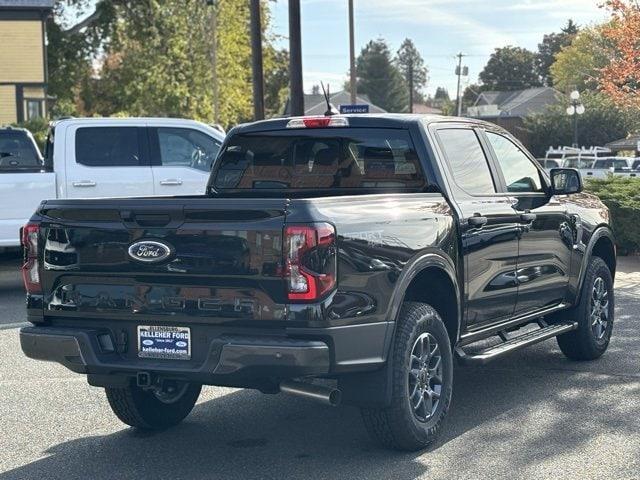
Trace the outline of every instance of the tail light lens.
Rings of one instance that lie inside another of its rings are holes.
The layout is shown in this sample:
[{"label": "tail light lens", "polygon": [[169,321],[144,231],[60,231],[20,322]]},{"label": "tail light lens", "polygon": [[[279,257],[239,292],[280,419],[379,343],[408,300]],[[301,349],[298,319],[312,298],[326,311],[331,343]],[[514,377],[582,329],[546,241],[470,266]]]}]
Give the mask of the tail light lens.
[{"label": "tail light lens", "polygon": [[288,299],[294,301],[311,301],[320,299],[336,287],[337,258],[335,229],[332,225],[324,223],[305,225],[293,225],[285,227],[284,235],[285,263],[284,274],[287,286]]},{"label": "tail light lens", "polygon": [[24,226],[21,231],[21,242],[24,254],[24,262],[22,268],[22,272],[23,280],[27,293],[40,293],[41,289],[40,274],[37,255],[38,251],[39,224],[33,224],[31,223]]}]

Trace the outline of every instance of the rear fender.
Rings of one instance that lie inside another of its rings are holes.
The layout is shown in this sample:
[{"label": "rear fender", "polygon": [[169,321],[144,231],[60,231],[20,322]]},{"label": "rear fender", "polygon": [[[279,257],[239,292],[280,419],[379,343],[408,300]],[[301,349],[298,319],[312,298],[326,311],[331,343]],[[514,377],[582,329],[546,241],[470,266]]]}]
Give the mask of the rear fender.
[{"label": "rear fender", "polygon": [[395,319],[387,328],[385,344],[386,363],[377,371],[347,375],[339,377],[339,387],[343,395],[343,403],[374,408],[387,407],[391,401],[391,392],[393,367],[390,354],[398,320],[398,316],[408,288],[412,281],[423,271],[428,268],[437,268],[447,274],[455,288],[458,310],[458,339],[460,334],[461,308],[459,284],[454,263],[443,251],[435,250],[417,256],[404,270],[399,279],[390,304],[387,318]]}]

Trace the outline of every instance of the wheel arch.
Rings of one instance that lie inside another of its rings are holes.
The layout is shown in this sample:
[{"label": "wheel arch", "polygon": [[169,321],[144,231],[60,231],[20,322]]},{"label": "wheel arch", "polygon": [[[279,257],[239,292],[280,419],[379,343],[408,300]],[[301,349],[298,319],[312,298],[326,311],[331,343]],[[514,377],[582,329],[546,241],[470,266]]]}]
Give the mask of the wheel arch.
[{"label": "wheel arch", "polygon": [[392,346],[399,318],[400,309],[404,301],[415,301],[429,304],[438,312],[446,326],[453,348],[459,339],[460,335],[462,315],[461,304],[461,292],[454,262],[443,252],[433,251],[419,257],[406,268],[398,283],[393,296],[389,318],[394,320],[393,329],[388,345]]},{"label": "wheel arch", "polygon": [[609,268],[614,279],[617,266],[615,240],[613,233],[608,225],[600,225],[594,231],[590,239],[580,268],[580,272],[578,284],[578,292],[581,292],[587,270],[587,266],[591,258],[595,256],[603,259]]}]

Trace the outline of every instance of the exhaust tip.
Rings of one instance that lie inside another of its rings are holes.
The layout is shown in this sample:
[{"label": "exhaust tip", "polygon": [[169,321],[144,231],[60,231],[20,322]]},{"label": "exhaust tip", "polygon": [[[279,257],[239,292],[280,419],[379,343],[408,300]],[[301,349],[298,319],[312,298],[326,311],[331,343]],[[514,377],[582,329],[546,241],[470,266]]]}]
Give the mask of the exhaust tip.
[{"label": "exhaust tip", "polygon": [[340,390],[331,387],[309,383],[302,382],[291,380],[280,382],[280,391],[286,393],[310,399],[331,406],[337,406],[341,403],[342,395]]}]

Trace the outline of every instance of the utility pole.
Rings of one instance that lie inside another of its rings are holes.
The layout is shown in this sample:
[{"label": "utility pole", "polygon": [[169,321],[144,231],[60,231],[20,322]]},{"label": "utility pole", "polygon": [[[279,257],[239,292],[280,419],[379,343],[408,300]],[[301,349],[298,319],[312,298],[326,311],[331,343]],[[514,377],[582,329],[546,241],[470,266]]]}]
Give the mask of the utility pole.
[{"label": "utility pole", "polygon": [[300,116],[304,115],[304,99],[302,69],[301,34],[300,5],[300,0],[289,0],[289,36],[290,58],[290,112],[292,116]]},{"label": "utility pole", "polygon": [[263,66],[262,38],[261,23],[260,0],[250,0],[250,30],[252,54],[252,71],[253,93],[254,120],[263,120],[265,115],[264,106],[264,89]]},{"label": "utility pole", "polygon": [[350,53],[350,101],[353,106],[357,102],[356,95],[356,75],[355,52],[354,25],[354,9],[353,0],[349,0],[348,4],[349,14],[349,31]]},{"label": "utility pole", "polygon": [[461,88],[462,66],[462,60],[465,55],[461,51],[457,56],[458,60],[458,64],[456,70],[457,78],[458,76],[457,83],[457,100],[456,113],[459,118],[462,114],[462,109]]},{"label": "utility pole", "polygon": [[218,86],[217,63],[217,6],[215,0],[207,0],[207,4],[211,9],[211,17],[210,24],[212,41],[211,58],[212,70],[214,114],[214,123],[219,124],[219,101]]}]

